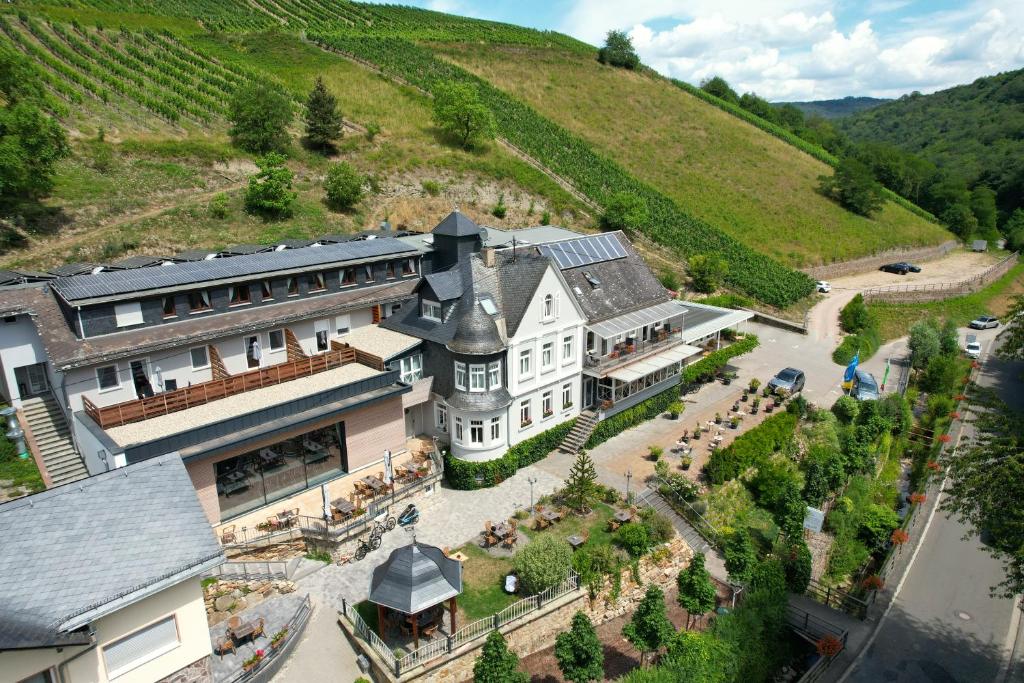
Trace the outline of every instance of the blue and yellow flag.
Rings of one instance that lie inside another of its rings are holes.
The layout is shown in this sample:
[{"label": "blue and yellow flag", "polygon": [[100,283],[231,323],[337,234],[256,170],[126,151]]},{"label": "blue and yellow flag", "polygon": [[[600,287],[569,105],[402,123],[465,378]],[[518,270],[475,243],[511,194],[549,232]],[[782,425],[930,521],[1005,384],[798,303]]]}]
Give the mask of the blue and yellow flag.
[{"label": "blue and yellow flag", "polygon": [[857,368],[859,364],[859,350],[851,360],[844,373],[843,382],[843,389],[849,389],[852,387],[852,382]]}]

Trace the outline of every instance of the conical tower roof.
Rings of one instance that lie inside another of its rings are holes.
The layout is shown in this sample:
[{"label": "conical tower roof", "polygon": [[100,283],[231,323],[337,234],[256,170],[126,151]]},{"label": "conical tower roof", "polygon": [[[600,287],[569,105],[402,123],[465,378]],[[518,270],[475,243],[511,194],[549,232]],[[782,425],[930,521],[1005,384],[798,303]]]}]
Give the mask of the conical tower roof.
[{"label": "conical tower roof", "polygon": [[495,321],[483,308],[478,299],[474,297],[463,300],[457,313],[459,319],[452,340],[447,344],[447,348],[454,353],[477,355],[483,355],[501,352],[505,347]]}]

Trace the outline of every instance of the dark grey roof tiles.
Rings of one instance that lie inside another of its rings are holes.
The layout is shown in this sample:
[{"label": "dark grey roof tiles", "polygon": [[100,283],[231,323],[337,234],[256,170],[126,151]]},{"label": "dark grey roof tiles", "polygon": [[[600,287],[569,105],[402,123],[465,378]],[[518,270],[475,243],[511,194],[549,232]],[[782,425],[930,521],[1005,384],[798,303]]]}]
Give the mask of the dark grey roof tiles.
[{"label": "dark grey roof tiles", "polygon": [[449,558],[437,547],[419,543],[414,543],[394,550],[386,561],[373,570],[369,598],[371,602],[394,609],[405,614],[415,614],[456,596],[462,592],[462,567],[459,561]]},{"label": "dark grey roof tiles", "polygon": [[480,234],[480,229],[478,225],[464,214],[456,210],[449,214],[432,230],[432,234],[459,237],[471,236]]},{"label": "dark grey roof tiles", "polygon": [[549,259],[524,250],[518,250],[514,259],[511,250],[502,250],[496,253],[495,275],[500,292],[500,305],[509,337],[514,336],[545,273],[551,265]]},{"label": "dark grey roof tiles", "polygon": [[93,620],[197,575],[223,561],[223,553],[200,505],[192,481],[179,457],[173,453],[0,505],[0,577],[0,649],[51,644]]},{"label": "dark grey roof tiles", "polygon": [[458,410],[471,411],[485,411],[500,410],[508,407],[512,401],[512,396],[505,388],[501,387],[487,391],[477,392],[470,392],[459,390],[453,391],[445,400],[448,405]]},{"label": "dark grey roof tiles", "polygon": [[478,300],[474,298],[463,298],[454,314],[457,319],[454,335],[446,347],[453,353],[475,355],[485,355],[500,352],[505,346],[493,317],[486,313]]},{"label": "dark grey roof tiles", "polygon": [[424,277],[431,289],[441,302],[461,298],[463,291],[463,275],[457,266],[448,270],[426,275]]}]

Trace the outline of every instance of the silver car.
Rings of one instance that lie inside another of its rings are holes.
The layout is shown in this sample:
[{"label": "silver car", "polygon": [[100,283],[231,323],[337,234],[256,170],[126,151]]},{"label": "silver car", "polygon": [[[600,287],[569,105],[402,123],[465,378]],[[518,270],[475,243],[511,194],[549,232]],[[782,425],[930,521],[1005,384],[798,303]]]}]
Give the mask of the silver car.
[{"label": "silver car", "polygon": [[805,378],[803,371],[798,369],[789,367],[781,371],[768,382],[768,387],[772,393],[781,392],[789,394],[794,394],[798,393],[804,388]]},{"label": "silver car", "polygon": [[853,383],[852,395],[857,401],[877,400],[880,396],[878,383],[872,374],[864,370],[858,369],[855,373]]}]

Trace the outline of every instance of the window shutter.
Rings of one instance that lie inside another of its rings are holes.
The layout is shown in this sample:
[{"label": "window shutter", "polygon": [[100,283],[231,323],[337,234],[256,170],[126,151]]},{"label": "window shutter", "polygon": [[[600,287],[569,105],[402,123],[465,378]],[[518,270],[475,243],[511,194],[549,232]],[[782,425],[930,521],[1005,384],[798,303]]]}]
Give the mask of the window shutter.
[{"label": "window shutter", "polygon": [[122,639],[104,647],[103,652],[108,676],[112,677],[118,674],[152,659],[176,646],[179,641],[174,617],[171,616],[144,628]]}]

